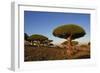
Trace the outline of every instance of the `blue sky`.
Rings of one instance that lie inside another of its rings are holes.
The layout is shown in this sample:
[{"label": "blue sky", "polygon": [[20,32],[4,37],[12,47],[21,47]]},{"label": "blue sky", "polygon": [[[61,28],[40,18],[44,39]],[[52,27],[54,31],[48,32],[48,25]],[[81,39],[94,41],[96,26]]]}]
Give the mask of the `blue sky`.
[{"label": "blue sky", "polygon": [[86,31],[86,35],[84,37],[77,39],[75,39],[81,43],[85,43],[90,41],[90,14],[76,13],[69,13],[53,12],[47,12],[31,11],[24,11],[24,32],[28,34],[28,35],[37,34],[41,34],[48,37],[49,39],[53,40],[53,43],[58,44],[59,44],[64,41],[66,40],[64,39],[63,39],[56,37],[52,35],[53,29],[59,26],[66,24],[77,24],[82,27],[84,27],[82,28]]}]

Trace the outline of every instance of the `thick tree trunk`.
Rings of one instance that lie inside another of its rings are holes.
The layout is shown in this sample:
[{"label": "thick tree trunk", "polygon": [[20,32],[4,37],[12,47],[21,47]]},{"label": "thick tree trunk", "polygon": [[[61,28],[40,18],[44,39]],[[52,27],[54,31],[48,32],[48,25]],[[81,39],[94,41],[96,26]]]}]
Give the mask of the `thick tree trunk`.
[{"label": "thick tree trunk", "polygon": [[71,35],[68,39],[68,49],[71,50],[72,48],[71,37]]},{"label": "thick tree trunk", "polygon": [[67,40],[68,40],[67,49],[67,57],[70,58],[71,58],[73,52],[72,51],[72,43],[71,42],[72,40],[70,35]]}]

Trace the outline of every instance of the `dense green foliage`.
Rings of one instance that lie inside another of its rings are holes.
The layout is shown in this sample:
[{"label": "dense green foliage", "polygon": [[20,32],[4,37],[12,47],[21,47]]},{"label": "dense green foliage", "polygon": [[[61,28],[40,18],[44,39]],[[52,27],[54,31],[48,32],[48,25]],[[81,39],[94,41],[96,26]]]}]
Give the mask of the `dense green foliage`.
[{"label": "dense green foliage", "polygon": [[31,35],[29,38],[29,40],[33,41],[37,40],[35,41],[40,41],[47,40],[49,39],[45,36],[38,34],[33,34],[35,35]]},{"label": "dense green foliage", "polygon": [[71,34],[71,39],[73,39],[81,37],[85,35],[85,32],[83,28],[77,25],[73,24],[65,24],[67,25],[63,25],[58,27],[54,29],[53,34],[54,36],[67,39]]}]

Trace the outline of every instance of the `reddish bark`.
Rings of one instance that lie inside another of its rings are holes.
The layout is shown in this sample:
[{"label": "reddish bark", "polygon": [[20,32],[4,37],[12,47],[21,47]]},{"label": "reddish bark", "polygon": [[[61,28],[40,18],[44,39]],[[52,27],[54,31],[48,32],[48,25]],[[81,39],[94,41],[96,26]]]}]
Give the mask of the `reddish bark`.
[{"label": "reddish bark", "polygon": [[72,44],[71,40],[72,42],[71,36],[72,38],[71,34],[67,39],[68,40],[67,49],[67,56],[70,58],[73,52],[72,51]]}]

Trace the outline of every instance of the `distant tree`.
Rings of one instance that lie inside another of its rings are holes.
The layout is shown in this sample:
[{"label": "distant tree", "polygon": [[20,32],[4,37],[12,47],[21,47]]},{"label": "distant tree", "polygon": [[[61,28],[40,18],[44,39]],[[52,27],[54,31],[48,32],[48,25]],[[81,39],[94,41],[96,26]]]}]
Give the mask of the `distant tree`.
[{"label": "distant tree", "polygon": [[30,36],[26,33],[24,33],[24,40],[26,40],[27,41],[29,37]]},{"label": "distant tree", "polygon": [[[72,45],[73,46],[78,45],[78,41],[71,41]],[[64,45],[68,44],[68,41],[65,41],[60,44]]]},{"label": "distant tree", "polygon": [[42,43],[46,45],[44,46],[51,46],[49,45],[53,43],[50,43],[54,40],[48,40],[50,39],[43,41]]},{"label": "distant tree", "polygon": [[67,47],[68,50],[67,51],[68,55],[71,55],[72,51],[72,42],[71,41],[77,38],[83,37],[86,33],[84,29],[81,27],[75,24],[65,24],[67,25],[63,25],[58,27],[53,30],[53,35],[57,37],[67,39],[68,43],[69,44],[65,44],[69,47]]},{"label": "distant tree", "polygon": [[28,40],[32,41],[30,42],[39,46],[44,45],[48,45],[49,41],[50,42],[52,41],[50,40],[45,36],[40,34],[34,34],[30,36]]}]

